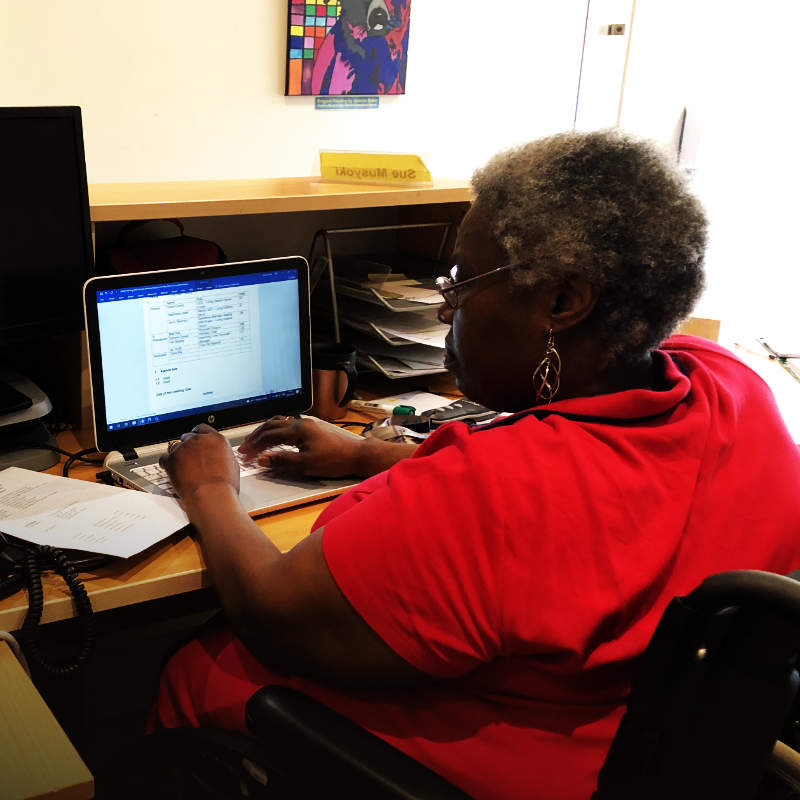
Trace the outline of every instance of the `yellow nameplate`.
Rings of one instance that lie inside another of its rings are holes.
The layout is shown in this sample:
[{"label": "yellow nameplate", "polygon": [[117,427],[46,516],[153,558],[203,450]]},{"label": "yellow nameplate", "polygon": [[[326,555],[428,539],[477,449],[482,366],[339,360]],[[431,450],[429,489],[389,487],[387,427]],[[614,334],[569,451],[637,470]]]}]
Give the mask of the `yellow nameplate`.
[{"label": "yellow nameplate", "polygon": [[338,151],[320,151],[320,170],[323,179],[338,182],[407,185],[430,185],[432,182],[430,173],[420,157],[412,154],[374,153],[362,153]]}]

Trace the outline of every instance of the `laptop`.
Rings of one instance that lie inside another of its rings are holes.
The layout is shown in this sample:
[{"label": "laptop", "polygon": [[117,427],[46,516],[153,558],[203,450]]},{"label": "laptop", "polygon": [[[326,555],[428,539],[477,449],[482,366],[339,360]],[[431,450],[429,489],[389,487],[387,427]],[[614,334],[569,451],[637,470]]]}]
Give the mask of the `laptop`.
[{"label": "laptop", "polygon": [[[265,419],[275,415],[297,415],[312,405],[308,263],[298,256],[90,278],[83,287],[95,439],[99,451],[108,453],[104,465],[118,485],[160,494],[172,494],[172,486],[157,461],[170,442],[204,421],[224,433],[238,459],[237,445]],[[357,482],[353,479],[289,481],[277,478],[258,465],[241,463],[240,501],[252,516],[335,495]]]}]

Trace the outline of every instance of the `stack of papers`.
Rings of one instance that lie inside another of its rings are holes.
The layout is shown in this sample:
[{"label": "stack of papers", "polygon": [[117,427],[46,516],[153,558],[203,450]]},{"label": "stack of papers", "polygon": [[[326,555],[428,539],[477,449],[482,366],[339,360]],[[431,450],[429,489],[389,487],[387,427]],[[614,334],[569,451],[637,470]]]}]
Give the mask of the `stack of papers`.
[{"label": "stack of papers", "polygon": [[0,471],[0,532],[37,544],[123,557],[129,557],[168,537],[188,524],[188,517],[174,498],[51,475],[14,467]]},{"label": "stack of papers", "polygon": [[392,378],[427,375],[442,372],[443,351],[439,348],[420,344],[408,344],[404,346],[398,346],[358,336],[353,339],[359,363],[371,369],[376,369],[386,376]]},{"label": "stack of papers", "polygon": [[442,298],[431,281],[424,281],[413,278],[402,272],[392,273],[390,267],[377,261],[359,261],[355,275],[336,275],[339,317],[341,323],[359,333],[354,339],[359,366],[379,371],[388,378],[411,377],[443,372],[445,337],[450,327],[438,321],[437,314]]},{"label": "stack of papers", "polygon": [[427,284],[399,273],[388,278],[372,275],[365,280],[358,280],[337,276],[336,281],[337,292],[345,296],[380,306],[394,312],[401,312],[418,310],[420,306],[439,306],[441,299],[432,282]]},{"label": "stack of papers", "polygon": [[[393,346],[404,346],[412,343],[424,345],[442,350],[449,327],[439,322],[434,314],[422,312],[409,312],[398,314],[377,309],[373,311],[366,310],[363,303],[349,303],[340,305],[340,322],[371,337]],[[438,359],[441,363],[441,352]]]}]

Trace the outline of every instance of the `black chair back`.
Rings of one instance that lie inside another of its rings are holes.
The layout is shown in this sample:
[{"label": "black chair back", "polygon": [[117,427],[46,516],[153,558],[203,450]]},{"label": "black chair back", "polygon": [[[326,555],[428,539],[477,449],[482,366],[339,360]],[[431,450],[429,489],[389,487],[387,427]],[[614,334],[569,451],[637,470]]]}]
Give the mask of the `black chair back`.
[{"label": "black chair back", "polygon": [[469,796],[424,765],[398,750],[325,705],[302,693],[285,686],[267,686],[255,693],[247,703],[246,714],[248,728],[261,742],[273,761],[295,778],[292,797],[351,799],[363,797],[374,800],[469,800]]},{"label": "black chair back", "polygon": [[786,724],[798,689],[797,659],[800,652],[800,584],[791,577],[756,571],[743,570],[712,575],[688,596],[675,598],[667,608],[636,671],[627,709],[607,757],[592,800],[725,798],[729,800],[752,800],[758,796],[767,761]]}]

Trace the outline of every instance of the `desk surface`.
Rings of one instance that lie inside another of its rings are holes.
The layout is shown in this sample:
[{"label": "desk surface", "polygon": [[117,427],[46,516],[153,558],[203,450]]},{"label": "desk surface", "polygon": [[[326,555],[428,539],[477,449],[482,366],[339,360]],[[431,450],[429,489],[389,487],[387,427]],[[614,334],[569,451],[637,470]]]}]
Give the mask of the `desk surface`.
[{"label": "desk surface", "polygon": [[93,184],[89,186],[90,213],[93,222],[184,217],[196,217],[362,208],[392,206],[468,202],[473,198],[469,182],[462,179],[438,179],[429,187],[386,186],[324,182],[318,177],[274,178],[210,181]]},{"label": "desk surface", "polygon": [[0,684],[3,688],[3,701],[0,705],[0,794],[4,800],[29,800],[33,798],[47,798],[51,800],[84,800],[93,796],[94,781],[89,771],[6,643],[0,640]]},{"label": "desk surface", "polygon": [[[89,593],[94,611],[102,611],[180,594],[209,586],[199,545],[190,536],[176,534],[138,555],[124,560],[116,560],[97,571],[80,575]],[[287,551],[309,534],[320,512],[333,500],[324,500],[264,515],[254,521],[283,553]],[[46,623],[74,617],[72,596],[62,579],[53,573],[45,572],[42,577],[45,601],[41,622]],[[0,630],[14,631],[21,628],[28,608],[27,592],[23,590],[0,601]],[[452,397],[457,396],[451,375],[441,374],[428,377],[429,391]],[[358,389],[365,396],[377,397],[386,394],[386,381],[378,376],[365,376]],[[71,467],[70,477],[92,481],[100,467],[76,463]],[[83,448],[72,431],[59,435],[59,444],[68,451],[76,452]],[[344,419],[352,421],[369,421],[363,415],[350,411]],[[393,384],[394,391],[409,390],[409,386],[400,381]],[[62,468],[60,464],[47,471],[60,476]]]},{"label": "desk surface", "polygon": [[[94,610],[101,611],[183,593],[208,586],[204,564],[198,544],[189,536],[174,535],[141,554],[125,560],[118,560],[94,572],[80,574],[90,596]],[[266,515],[255,520],[281,551],[287,551],[308,534],[317,517],[330,501],[322,501]],[[50,572],[43,574],[45,602],[42,618],[43,624],[74,616],[72,596],[61,578]],[[24,590],[0,601],[0,629],[12,631],[21,628],[27,609],[27,594]],[[99,468],[88,465],[75,465],[70,470],[70,477],[92,480]],[[74,434],[68,432],[59,437],[60,446],[74,452],[80,449]],[[47,471],[61,475],[61,464]]]}]

